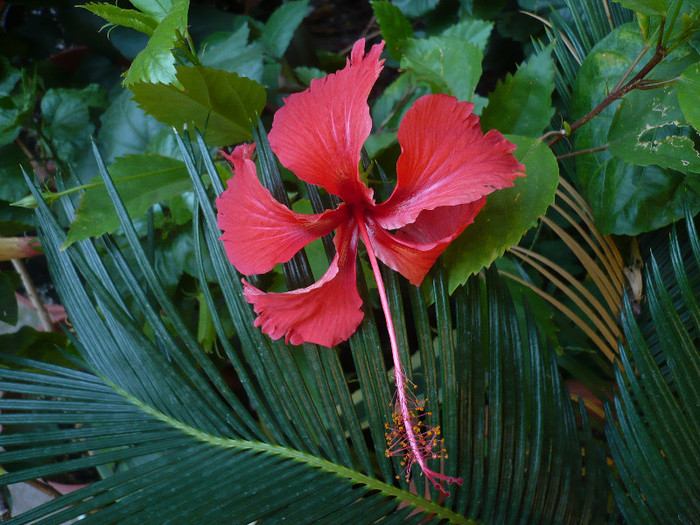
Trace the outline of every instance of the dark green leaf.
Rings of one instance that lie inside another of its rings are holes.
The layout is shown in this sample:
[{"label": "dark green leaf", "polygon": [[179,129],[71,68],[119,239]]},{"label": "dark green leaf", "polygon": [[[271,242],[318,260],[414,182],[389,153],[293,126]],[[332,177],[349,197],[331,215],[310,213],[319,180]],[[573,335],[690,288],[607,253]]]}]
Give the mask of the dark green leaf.
[{"label": "dark green leaf", "polygon": [[434,9],[438,4],[440,0],[394,0],[393,2],[401,11],[404,15],[410,18],[415,18],[421,16]]},{"label": "dark green leaf", "polygon": [[8,59],[4,56],[0,56],[0,97],[6,97],[11,95],[15,88],[22,78],[22,72],[11,65]]},{"label": "dark green leaf", "polygon": [[0,235],[5,236],[10,236],[19,235],[33,229],[33,214],[31,209],[24,208],[13,206],[7,201],[0,200]]},{"label": "dark green leaf", "polygon": [[62,160],[74,160],[80,150],[87,145],[95,129],[90,113],[90,108],[103,108],[107,106],[107,95],[103,88],[96,84],[92,84],[82,90],[59,88],[48,90],[41,101],[42,122],[44,135],[52,142],[54,149]]},{"label": "dark green leaf", "polygon": [[398,7],[388,1],[373,1],[371,4],[381,30],[382,37],[386,43],[386,49],[395,60],[400,60],[402,56],[402,49],[405,41],[413,36],[413,29],[411,24]]},{"label": "dark green leaf", "polygon": [[668,0],[614,0],[629,9],[647,15],[659,15],[663,16],[666,14],[668,7]]},{"label": "dark green leaf", "polygon": [[[143,154],[141,155],[128,155],[118,158],[110,167],[110,172],[132,217],[140,216],[156,203],[161,202],[192,188],[187,171],[181,161],[153,154]],[[71,225],[64,248],[77,241],[113,232],[119,227],[119,220],[110,203],[110,199],[99,177],[92,180],[94,186],[87,189],[82,197],[75,221]]]},{"label": "dark green leaf", "polygon": [[208,37],[203,45],[202,60],[202,65],[216,69],[220,69],[246,77],[261,83],[263,72],[263,48],[259,43],[247,44],[250,30],[247,24],[243,24],[236,31],[215,33]]},{"label": "dark green leaf", "polygon": [[274,57],[281,58],[284,54],[295,32],[305,17],[308,9],[308,0],[298,0],[284,3],[274,11],[266,23],[262,31],[261,40]]},{"label": "dark green leaf", "polygon": [[27,74],[14,68],[5,57],[0,57],[0,146],[10,143],[16,138],[26,120],[28,120],[35,109],[35,96],[37,80],[36,74],[33,78]]},{"label": "dark green leaf", "polygon": [[305,67],[306,66],[301,66],[294,69],[295,73],[299,79],[304,85],[309,86],[311,82],[311,80],[325,77],[327,73],[317,68]]},{"label": "dark green leaf", "polygon": [[7,273],[0,273],[0,322],[15,326],[18,320],[18,311],[17,300],[15,296],[15,290],[12,281]]},{"label": "dark green leaf", "polygon": [[526,168],[526,176],[515,179],[514,187],[496,191],[487,197],[487,203],[471,225],[446,250],[443,257],[448,272],[449,288],[453,290],[468,279],[470,275],[478,272],[502,255],[507,249],[516,244],[527,231],[535,225],[539,216],[545,213],[549,205],[553,202],[559,175],[558,165],[554,156],[550,149],[545,143],[532,138],[509,136],[508,139],[518,145],[518,149],[513,153]]},{"label": "dark green leaf", "polygon": [[[628,163],[644,166],[653,164],[663,168],[669,168],[682,172],[700,173],[700,156],[691,137],[691,129],[684,121],[674,86],[668,86],[648,91],[639,91],[628,94],[620,104],[611,124],[608,136],[609,152]],[[690,186],[700,188],[700,177],[687,174],[688,178],[692,177],[698,179],[696,183],[688,182]]]},{"label": "dark green leaf", "polygon": [[442,32],[441,36],[446,37],[453,37],[477,46],[482,53],[484,53],[494,25],[493,22],[481,20],[474,18],[469,18],[450,26],[446,30]]},{"label": "dark green leaf", "polygon": [[175,10],[181,9],[184,5],[185,9],[188,7],[189,2],[183,2],[180,0],[135,0],[131,2],[134,7],[158,21],[161,21],[166,18]]},{"label": "dark green leaf", "polygon": [[[597,226],[601,232],[632,235],[657,228],[682,216],[686,203],[694,211],[700,210],[700,195],[687,186],[685,177],[680,173],[652,165],[644,167],[632,165],[617,158],[607,151],[577,156],[577,181],[583,195],[591,206]],[[578,75],[572,101],[572,119],[578,119],[589,112],[602,101],[611,86],[615,86],[646,46],[636,23],[619,26],[594,47],[585,60]],[[582,150],[606,146],[611,125],[620,101],[612,104],[574,133],[575,149]],[[699,59],[697,53],[686,45],[681,45],[653,70],[653,77],[661,79],[674,78]],[[654,50],[649,50],[632,71],[632,76],[651,56]]]},{"label": "dark green leaf", "polygon": [[110,25],[128,27],[151,36],[158,25],[158,21],[149,15],[132,9],[124,9],[112,4],[102,3],[90,3],[80,6],[100,17],[105,19]]},{"label": "dark green leaf", "polygon": [[0,107],[0,144],[5,145],[10,143],[18,136],[21,129],[21,124],[26,114],[26,113],[14,107]]},{"label": "dark green leaf", "polygon": [[123,83],[128,88],[140,82],[171,84],[181,87],[176,75],[175,58],[172,51],[178,41],[187,30],[187,15],[189,4],[189,0],[174,0],[170,2],[161,3],[154,1],[141,1],[134,4],[142,10],[159,20],[159,22],[147,44],[145,49],[136,56],[125,76]]},{"label": "dark green leaf", "polygon": [[118,157],[128,154],[142,153],[155,137],[165,126],[150,115],[146,115],[144,112],[132,98],[132,93],[124,88],[115,98],[101,117],[101,126],[98,138],[107,162],[112,162]]},{"label": "dark green leaf", "polygon": [[14,202],[27,195],[28,191],[20,168],[20,164],[30,165],[27,159],[17,144],[10,144],[0,147],[0,179],[2,182],[0,185],[0,200]]},{"label": "dark green leaf", "polygon": [[481,122],[483,130],[496,129],[504,133],[538,137],[549,124],[554,111],[551,96],[554,90],[554,66],[551,56],[552,45],[541,52],[531,57],[528,61],[521,64],[514,75],[508,74],[505,81],[499,81],[493,93],[489,94],[489,105],[482,111]]},{"label": "dark green leaf", "polygon": [[700,104],[697,103],[700,98],[700,64],[696,63],[687,67],[680,76],[677,83],[677,88],[678,100],[686,120],[697,130],[700,131]]},{"label": "dark green leaf", "polygon": [[195,67],[178,67],[178,78],[185,90],[181,90],[172,85],[141,83],[131,86],[136,101],[142,109],[162,122],[180,129],[185,125],[202,131],[210,144],[221,146],[235,143],[252,138],[251,125],[262,111],[266,97],[264,88],[254,81],[229,72],[197,66]]},{"label": "dark green leaf", "polygon": [[428,86],[413,86],[411,82],[410,74],[401,74],[397,79],[384,89],[382,93],[377,99],[372,107],[371,112],[375,125],[380,130],[388,129],[396,131],[405,113],[419,97],[430,92]]},{"label": "dark green leaf", "polygon": [[[59,349],[66,346],[67,342],[66,336],[61,333],[40,331],[30,326],[23,326],[16,332],[9,334],[0,335],[0,346],[5,354],[39,360],[46,363],[59,364],[65,366],[70,366],[70,362]],[[17,301],[12,294],[15,302],[15,309]]]},{"label": "dark green leaf", "polygon": [[401,68],[409,72],[419,81],[426,82],[431,88],[434,93],[443,93],[452,95],[463,101],[470,101],[477,83],[481,75],[481,63],[484,56],[477,46],[453,37],[432,37],[427,39],[410,39],[406,41],[403,57],[401,61]]}]

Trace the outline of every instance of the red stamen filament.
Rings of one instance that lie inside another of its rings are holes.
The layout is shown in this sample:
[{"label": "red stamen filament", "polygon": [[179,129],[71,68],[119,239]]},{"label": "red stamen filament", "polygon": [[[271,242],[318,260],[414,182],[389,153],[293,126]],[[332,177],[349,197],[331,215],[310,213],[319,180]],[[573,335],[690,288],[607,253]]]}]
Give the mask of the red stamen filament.
[{"label": "red stamen filament", "polygon": [[456,483],[461,486],[463,479],[448,476],[432,470],[427,465],[427,458],[436,459],[446,457],[439,427],[433,428],[424,423],[424,401],[420,402],[412,391],[415,387],[406,376],[399,354],[397,341],[387,296],[378,264],[366,227],[361,208],[357,207],[354,213],[359,229],[374,274],[387,327],[394,366],[396,389],[392,424],[386,424],[387,456],[404,455],[401,465],[405,467],[402,474],[409,481],[412,467],[416,462],[429,481],[448,498],[450,494],[438,480],[442,480],[446,483]]}]

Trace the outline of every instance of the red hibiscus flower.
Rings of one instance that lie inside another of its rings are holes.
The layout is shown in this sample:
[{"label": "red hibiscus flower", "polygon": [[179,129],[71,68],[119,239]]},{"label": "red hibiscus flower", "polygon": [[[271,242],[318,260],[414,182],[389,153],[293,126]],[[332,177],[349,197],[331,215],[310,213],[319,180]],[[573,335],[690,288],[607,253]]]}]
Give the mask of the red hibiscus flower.
[{"label": "red hibiscus flower", "polygon": [[287,343],[298,344],[308,342],[331,347],[351,337],[363,319],[362,304],[356,285],[356,262],[359,238],[363,241],[378,284],[380,298],[387,321],[395,364],[397,396],[396,430],[406,449],[408,474],[413,463],[419,463],[425,475],[442,491],[436,480],[460,481],[428,470],[425,460],[437,444],[433,428],[425,431],[432,438],[421,446],[421,435],[415,433],[417,402],[406,394],[407,382],[398,355],[391,316],[376,258],[418,286],[441,253],[472,222],[492,191],[510,186],[523,167],[510,153],[516,148],[495,130],[482,135],[478,117],[472,114],[473,104],[444,95],[423,95],[404,116],[397,133],[401,151],[397,164],[397,184],[391,196],[381,204],[374,201],[373,191],[361,181],[359,168],[361,149],[372,128],[367,98],[384,64],[380,57],[384,44],[375,44],[365,56],[365,40],[358,40],[344,69],[313,82],[307,91],[289,96],[274,118],[268,141],[281,162],[305,182],[320,186],[343,201],[337,208],[313,215],[295,213],[274,199],[259,182],[252,157],[254,145],[238,145],[229,157],[236,175],[229,181],[227,190],[217,199],[218,221],[226,253],[234,266],[244,275],[267,273],[278,263],[287,262],[310,242],[334,231],[335,256],[324,276],[309,287],[282,293],[265,293],[244,280],[244,295],[258,315],[255,325],[275,340],[284,336]]}]

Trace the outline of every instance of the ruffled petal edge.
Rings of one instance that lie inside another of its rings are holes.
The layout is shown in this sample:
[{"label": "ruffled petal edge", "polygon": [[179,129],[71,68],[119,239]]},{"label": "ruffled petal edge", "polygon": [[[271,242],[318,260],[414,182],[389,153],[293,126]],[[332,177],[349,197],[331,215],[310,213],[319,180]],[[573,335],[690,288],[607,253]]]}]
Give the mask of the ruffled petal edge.
[{"label": "ruffled petal edge", "polygon": [[236,147],[231,155],[223,154],[233,165],[234,175],[228,182],[228,188],[216,199],[218,227],[224,232],[220,238],[229,259],[239,272],[248,275],[268,272],[278,263],[287,262],[300,250],[310,242],[333,231],[348,215],[344,206],[318,214],[307,215],[294,212],[276,200],[258,179],[255,165],[251,158],[254,148],[254,144],[244,144]]},{"label": "ruffled petal edge", "polygon": [[265,293],[243,279],[245,299],[254,306],[254,310],[258,315],[254,324],[273,339],[278,339],[284,336],[287,344],[313,343],[330,348],[349,338],[356,330],[363,318],[362,303],[356,284],[356,259],[358,238],[357,229],[351,225],[343,225],[339,227],[334,240],[337,252],[328,270],[321,279],[309,287],[282,293]]},{"label": "ruffled petal edge", "polygon": [[384,61],[379,59],[385,43],[375,44],[365,56],[365,40],[361,39],[355,43],[345,68],[321,79],[314,79],[306,91],[286,97],[284,106],[275,113],[272,128],[269,134],[270,145],[282,164],[304,181],[324,188],[347,203],[371,202],[373,193],[360,179],[359,164],[361,149],[371,130],[372,122],[367,101],[368,96],[382,69]]},{"label": "ruffled petal edge", "polygon": [[397,184],[390,198],[375,207],[374,214],[377,221],[386,229],[396,229],[415,221],[421,212],[441,207],[459,205],[475,201],[495,190],[512,186],[515,178],[522,175],[525,169],[511,153],[517,148],[499,132],[493,129],[484,135],[481,130],[478,117],[472,113],[473,104],[459,101],[453,96],[436,94],[420,97],[404,116],[399,127],[398,138],[402,151],[397,163]]}]

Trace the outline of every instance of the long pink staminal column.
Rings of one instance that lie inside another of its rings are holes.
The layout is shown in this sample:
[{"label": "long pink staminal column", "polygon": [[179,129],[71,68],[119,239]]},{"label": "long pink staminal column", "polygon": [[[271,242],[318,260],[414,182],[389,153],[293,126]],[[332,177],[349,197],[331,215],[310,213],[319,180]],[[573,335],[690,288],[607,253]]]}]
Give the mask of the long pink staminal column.
[{"label": "long pink staminal column", "polygon": [[[443,480],[447,483],[456,483],[461,486],[463,482],[461,478],[453,477],[436,472],[428,467],[426,461],[426,455],[431,453],[432,445],[428,448],[419,445],[415,429],[419,428],[416,416],[409,407],[409,403],[406,394],[408,387],[404,370],[398,350],[397,339],[386,292],[376,257],[368,234],[363,215],[360,209],[356,207],[354,213],[362,240],[365,245],[370,263],[376,282],[382,308],[384,314],[388,332],[393,362],[396,387],[397,404],[399,412],[399,418],[409,444],[406,455],[407,467],[407,478],[410,477],[410,472],[413,462],[417,463],[425,476],[448,498],[450,494],[437,479]],[[387,449],[387,455],[391,452]]]}]

